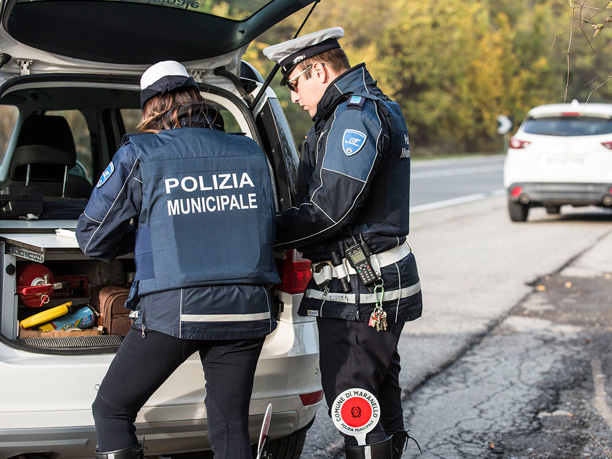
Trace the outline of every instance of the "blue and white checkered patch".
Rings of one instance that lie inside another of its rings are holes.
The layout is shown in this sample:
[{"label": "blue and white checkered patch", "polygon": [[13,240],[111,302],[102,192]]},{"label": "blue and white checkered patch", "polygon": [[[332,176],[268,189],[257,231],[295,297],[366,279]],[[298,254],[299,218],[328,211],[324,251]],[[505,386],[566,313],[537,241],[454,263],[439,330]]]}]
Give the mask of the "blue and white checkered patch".
[{"label": "blue and white checkered patch", "polygon": [[343,150],[348,157],[355,154],[362,148],[365,143],[367,136],[363,133],[359,131],[351,129],[346,129],[343,136],[342,143]]},{"label": "blue and white checkered patch", "polygon": [[102,186],[108,179],[113,173],[115,169],[113,163],[111,162],[104,171],[101,176],[96,186],[98,188]]}]

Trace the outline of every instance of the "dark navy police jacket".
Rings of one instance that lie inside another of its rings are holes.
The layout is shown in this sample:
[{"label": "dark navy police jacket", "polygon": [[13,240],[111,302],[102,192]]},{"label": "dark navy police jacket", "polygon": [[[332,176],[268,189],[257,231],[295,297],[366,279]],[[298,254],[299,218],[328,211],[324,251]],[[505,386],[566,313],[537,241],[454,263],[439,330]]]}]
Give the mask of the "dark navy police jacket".
[{"label": "dark navy police jacket", "polygon": [[[296,248],[312,261],[330,260],[330,251],[343,252],[343,242],[351,240],[349,226],[357,238],[361,235],[373,253],[381,253],[403,244],[409,231],[410,156],[408,133],[405,121],[398,104],[388,99],[376,85],[363,63],[344,73],[329,85],[318,105],[313,126],[302,144],[296,204],[277,217],[277,248]],[[372,286],[364,287],[355,276],[351,276],[352,291],[348,295],[336,294],[342,291],[339,281],[335,278],[329,286],[331,294],[323,297],[312,280],[309,285],[299,310],[300,315],[341,318],[347,320],[368,321],[375,304]],[[383,302],[388,322],[402,322],[418,318],[422,311],[420,284],[414,255],[411,253],[402,260],[382,269],[385,293]]]},{"label": "dark navy police jacket", "polygon": [[[273,257],[274,225],[274,200],[267,159],[254,140],[203,127],[185,127],[152,134],[137,134],[128,136],[99,181],[78,223],[77,238],[84,254],[107,262],[130,249],[134,250],[136,273],[129,303],[135,305],[137,316],[134,325],[144,332],[151,329],[185,339],[244,339],[262,337],[274,330],[276,323],[272,313],[270,285],[279,282]],[[130,219],[138,221],[134,245],[130,246],[134,236],[130,229]]]}]

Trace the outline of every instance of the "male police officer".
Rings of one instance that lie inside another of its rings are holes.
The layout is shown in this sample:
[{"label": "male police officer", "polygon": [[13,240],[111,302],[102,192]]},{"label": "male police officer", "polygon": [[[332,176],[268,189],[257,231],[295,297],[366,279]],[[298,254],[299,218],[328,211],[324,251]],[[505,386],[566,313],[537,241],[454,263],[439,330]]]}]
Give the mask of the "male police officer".
[{"label": "male police officer", "polygon": [[314,123],[302,145],[296,204],[277,217],[277,242],[279,248],[298,248],[313,262],[313,279],[306,290],[299,314],[317,317],[320,338],[322,382],[328,405],[344,390],[355,387],[366,389],[377,397],[381,406],[381,421],[367,437],[367,446],[358,446],[354,437],[345,437],[346,458],[400,458],[407,436],[404,426],[399,382],[400,362],[397,345],[404,323],[420,317],[422,308],[420,286],[415,259],[406,241],[408,231],[410,158],[407,128],[399,107],[381,92],[362,63],[352,68],[338,42],[345,32],[337,26],[266,48],[264,54],[279,64],[283,74],[282,83],[290,88],[292,101],[308,111]]}]

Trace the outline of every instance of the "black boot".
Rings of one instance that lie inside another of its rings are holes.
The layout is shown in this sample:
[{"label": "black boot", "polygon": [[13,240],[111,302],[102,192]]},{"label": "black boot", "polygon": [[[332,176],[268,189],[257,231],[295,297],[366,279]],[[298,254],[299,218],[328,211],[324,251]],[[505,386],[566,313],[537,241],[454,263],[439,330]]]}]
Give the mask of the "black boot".
[{"label": "black boot", "polygon": [[382,442],[360,446],[356,446],[345,444],[346,459],[392,459],[392,438],[388,438]]},{"label": "black boot", "polygon": [[114,451],[106,452],[95,452],[95,459],[144,459],[144,450],[143,445],[139,444],[129,448]]},{"label": "black boot", "polygon": [[414,441],[421,454],[422,454],[421,448],[417,441],[413,437],[409,436],[408,432],[402,431],[400,432],[396,432],[391,434],[387,433],[388,435],[392,435],[392,459],[400,459],[403,453],[407,447],[407,439]]},{"label": "black boot", "polygon": [[406,440],[408,436],[407,432],[397,432],[392,435],[392,459],[400,459],[404,450],[406,444]]}]

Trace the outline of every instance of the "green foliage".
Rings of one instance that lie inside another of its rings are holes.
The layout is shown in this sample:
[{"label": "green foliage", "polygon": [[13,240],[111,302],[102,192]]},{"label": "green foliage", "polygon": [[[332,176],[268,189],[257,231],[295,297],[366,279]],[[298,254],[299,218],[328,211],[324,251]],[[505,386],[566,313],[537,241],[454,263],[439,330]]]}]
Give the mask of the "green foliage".
[{"label": "green foliage", "polygon": [[[586,34],[576,27],[570,37],[573,2],[567,3],[556,0],[398,0],[391,2],[380,0],[324,0],[317,7],[301,35],[327,27],[342,26],[346,31],[341,43],[353,65],[364,62],[385,93],[402,105],[411,137],[412,151],[418,156],[476,151],[500,151],[503,142],[496,132],[497,116],[501,114],[512,116],[517,125],[531,107],[541,104],[563,102],[568,81],[568,99],[586,100],[595,87],[608,80],[612,34],[605,34],[608,24],[602,17],[592,24],[606,23],[596,39],[590,26],[584,27]],[[308,11],[308,7],[265,33],[248,49],[247,58],[266,73],[274,67],[260,52],[266,46],[292,38]],[[279,86],[278,76],[273,85],[285,109],[298,143],[312,123],[307,113],[291,102],[288,89]],[[603,86],[591,95],[591,101],[609,101],[612,97],[612,82]],[[570,71],[568,80],[568,48],[570,59]]]}]

